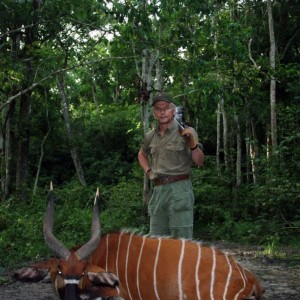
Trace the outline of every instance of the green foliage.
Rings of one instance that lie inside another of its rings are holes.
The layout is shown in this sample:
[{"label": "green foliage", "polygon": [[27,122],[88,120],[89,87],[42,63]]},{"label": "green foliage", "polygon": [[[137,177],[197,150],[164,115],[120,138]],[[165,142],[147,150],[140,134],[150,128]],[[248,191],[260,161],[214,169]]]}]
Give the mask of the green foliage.
[{"label": "green foliage", "polygon": [[44,244],[42,233],[42,220],[45,207],[45,201],[41,202],[39,198],[34,198],[29,204],[21,203],[15,203],[16,200],[11,199],[11,200],[1,203],[0,210],[1,219],[0,236],[0,257],[1,265],[4,266],[11,265],[24,260],[29,260],[33,258],[38,259],[47,254],[47,249]]},{"label": "green foliage", "polygon": [[[298,245],[296,237],[300,225],[299,220],[300,212],[297,210],[299,183],[290,184],[286,181],[273,182],[268,190],[266,185],[243,186],[238,189],[231,189],[228,178],[216,176],[213,170],[213,161],[208,157],[207,167],[193,170],[193,183],[195,194],[195,237],[202,239],[224,239],[246,243],[252,243],[265,245],[267,249],[274,252],[279,245],[286,244]],[[25,260],[40,259],[51,254],[43,240],[42,227],[43,217],[46,206],[46,189],[39,191],[38,195],[31,198],[29,203],[18,202],[14,199],[7,200],[1,203],[0,210],[0,257],[1,265],[5,267],[16,265]],[[142,202],[142,173],[139,166],[134,164],[131,178],[120,177],[118,183],[112,186],[100,185],[102,233],[114,231],[128,228],[142,232],[147,233],[149,220],[146,212],[146,208]],[[74,247],[87,241],[90,236],[90,229],[93,200],[97,186],[90,185],[82,188],[76,181],[72,181],[62,187],[53,186],[57,197],[55,212],[54,233],[67,247]]]},{"label": "green foliage", "polygon": [[[46,198],[46,192],[40,191],[39,195],[32,197],[29,203],[15,202],[18,200],[12,199],[1,203],[0,208],[0,256],[1,266],[10,267],[20,263],[20,262],[33,259],[37,260],[51,255],[50,251],[44,242],[42,230],[43,219],[47,201]],[[90,237],[92,210],[94,197],[97,186],[82,187],[75,181],[64,185],[63,189],[54,187],[56,198],[54,225],[54,234],[66,247],[71,248],[82,244],[88,241]],[[137,229],[146,232],[147,226],[147,221],[141,195],[142,191],[141,180],[131,180],[127,181],[123,178],[120,183],[112,188],[100,186],[100,196],[102,232],[105,232],[127,228]]]},{"label": "green foliage", "polygon": [[[9,265],[27,259],[51,255],[43,241],[41,227],[49,182],[53,180],[58,200],[55,217],[55,233],[69,248],[89,239],[92,201],[96,188],[100,186],[103,230],[107,231],[130,227],[147,232],[148,222],[142,199],[142,172],[135,162],[143,135],[140,104],[133,103],[139,92],[137,81],[146,68],[142,70],[143,62],[160,59],[164,88],[174,95],[179,104],[184,105],[188,122],[196,127],[207,157],[205,167],[194,170],[193,181],[195,192],[195,234],[205,232],[212,238],[223,238],[266,245],[274,252],[278,244],[287,243],[299,244],[300,213],[299,209],[300,141],[299,35],[295,35],[299,21],[299,2],[279,1],[273,4],[278,63],[275,72],[269,68],[269,29],[267,24],[265,2],[242,0],[236,8],[230,1],[164,1],[145,3],[138,1],[64,1],[42,1],[38,27],[34,28],[36,14],[30,1],[5,1],[0,3],[0,33],[1,37],[0,58],[0,93],[4,101],[35,84],[26,94],[30,99],[30,139],[27,190],[32,188],[41,154],[41,144],[48,131],[38,184],[38,194],[24,203],[17,201],[13,191],[0,205],[0,264]],[[78,184],[63,121],[56,78],[63,70],[65,74],[66,96],[70,104],[71,125],[87,185],[83,187]],[[221,156],[220,171],[215,166],[217,105],[223,98],[228,122],[231,166],[226,172]],[[21,97],[1,109],[0,151],[4,151],[8,126],[12,126],[12,139],[20,135]],[[276,96],[279,145],[271,157],[268,143],[270,118],[269,95],[269,80],[272,73],[277,82]],[[242,185],[236,188],[234,164],[236,148],[236,133],[235,114],[239,117],[242,142]],[[255,183],[249,170],[249,159],[246,147],[252,138],[257,148],[257,178]],[[4,155],[0,155],[1,193],[5,185],[7,166]],[[14,149],[11,155],[13,169],[17,164],[17,154]],[[33,43],[27,38],[36,33]],[[18,141],[13,140],[15,150]],[[90,36],[96,30],[97,36]],[[156,85],[156,78],[151,84]]]},{"label": "green foliage", "polygon": [[300,186],[296,178],[298,177],[291,178],[289,172],[284,172],[280,167],[277,159],[273,157],[273,165],[271,159],[267,160],[260,177],[267,179],[263,184],[243,185],[237,189],[231,187],[229,178],[223,177],[218,177],[212,169],[213,164],[208,159],[206,168],[194,170],[193,181],[196,199],[195,206],[195,230],[214,239],[225,239],[247,243],[255,243],[270,246],[270,241],[276,241],[277,244],[287,244],[297,245],[294,238],[300,233],[300,210],[298,204],[300,200],[299,196]]},{"label": "green foliage", "polygon": [[[17,202],[13,199],[1,203],[0,210],[1,214],[0,241],[0,260],[2,265],[12,265],[25,260],[36,259],[40,259],[51,254],[45,243],[42,231],[43,218],[46,207],[46,193],[40,190],[40,195],[32,197],[29,203]],[[92,193],[91,188],[86,188],[73,184],[69,184],[62,190],[57,189],[55,192],[57,197],[55,212],[54,233],[68,247],[72,247],[85,241],[89,238],[90,233],[91,215],[93,200],[91,195],[95,194],[95,189]]]},{"label": "green foliage", "polygon": [[135,230],[137,229],[141,232],[147,233],[148,225],[146,213],[146,209],[142,201],[142,176],[140,180],[124,180],[120,181],[118,185],[114,186],[111,190],[111,195],[109,200],[106,204],[106,208],[101,215],[101,219],[104,225],[104,230],[111,231],[129,228]]},{"label": "green foliage", "polygon": [[[101,110],[98,114],[91,112],[90,121],[89,126],[78,131],[79,133],[78,142],[80,141],[79,149],[82,154],[84,167],[87,180],[89,183],[100,182],[103,184],[108,184],[117,183],[118,178],[129,175],[131,171],[133,161],[136,161],[136,155],[141,139],[136,138],[140,132],[137,114],[138,107],[134,105],[129,106],[111,105],[101,106]],[[81,122],[76,120],[76,126],[80,126]]]}]

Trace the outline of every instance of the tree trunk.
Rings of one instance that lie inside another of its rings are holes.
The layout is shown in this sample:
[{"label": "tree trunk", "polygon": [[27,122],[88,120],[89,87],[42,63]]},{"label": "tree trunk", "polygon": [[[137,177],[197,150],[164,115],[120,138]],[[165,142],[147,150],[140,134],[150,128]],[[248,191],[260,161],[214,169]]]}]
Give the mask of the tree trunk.
[{"label": "tree trunk", "polygon": [[[255,126],[252,120],[248,117],[247,116],[246,127],[246,132],[247,140],[246,145],[247,163],[247,183],[251,183],[251,180],[255,183],[257,182],[256,159],[258,157],[258,153],[257,140]],[[252,178],[248,175],[248,174],[252,174]]]},{"label": "tree trunk", "polygon": [[[152,52],[149,56],[149,52],[147,49],[143,49],[142,68],[140,72],[139,67],[139,63],[136,59],[136,68],[139,79],[138,86],[138,100],[141,106],[141,119],[143,124],[144,134],[146,134],[149,130],[149,105],[152,101],[152,82],[153,78],[152,74],[154,65],[156,65],[156,74],[159,74],[160,70],[158,72],[156,63],[157,61],[155,56]],[[144,175],[143,182],[143,199],[144,203],[148,203],[150,199],[151,193],[151,186],[150,181],[146,175]]]},{"label": "tree trunk", "polygon": [[224,161],[227,171],[229,170],[229,166],[228,147],[228,132],[227,117],[226,112],[224,106],[224,99],[223,96],[220,102],[220,108],[222,117],[223,129],[223,145]]},{"label": "tree trunk", "polygon": [[[217,106],[217,139],[216,144],[217,142],[216,157],[216,164],[218,175],[219,176],[221,176],[220,158],[221,152],[221,119],[223,108],[223,97],[224,96],[220,95],[220,100]],[[216,62],[217,76],[217,78],[220,82],[219,65],[219,58],[217,46],[218,46],[218,30],[216,24],[216,19],[214,15],[213,15],[211,20],[212,24],[213,33],[214,41],[214,46],[215,56],[214,58]]]},{"label": "tree trunk", "polygon": [[28,167],[29,151],[30,126],[31,104],[31,93],[21,96],[20,103],[20,108],[18,126],[18,137],[16,169],[16,191],[19,197],[20,196],[22,200],[26,201],[28,197],[27,190]]},{"label": "tree trunk", "polygon": [[242,156],[241,145],[241,134],[239,120],[238,116],[235,112],[234,120],[235,118],[236,128],[236,147],[237,151],[236,156],[236,186],[239,187],[241,183],[242,180],[241,175],[241,160]]},{"label": "tree trunk", "polygon": [[[151,87],[153,78],[152,73],[155,64],[157,68],[155,56],[152,52],[149,56],[147,49],[143,49],[143,54],[141,78],[139,96],[140,94],[139,101],[141,105],[141,117],[143,124],[144,134],[149,131],[149,105],[152,101]],[[143,197],[144,203],[148,203],[150,199],[151,195],[151,186],[150,181],[146,175],[144,175],[143,193]],[[156,70],[156,74],[161,73],[161,70]]]},{"label": "tree trunk", "polygon": [[96,106],[96,110],[98,114],[99,112],[99,104],[97,98],[97,90],[96,81],[93,73],[92,78],[92,93],[94,102]]},{"label": "tree trunk", "polygon": [[216,163],[218,175],[221,176],[220,161],[220,154],[221,136],[221,107],[220,101],[217,106],[217,133],[216,150]]},{"label": "tree trunk", "polygon": [[271,121],[271,130],[272,148],[272,152],[273,154],[277,146],[277,131],[276,110],[276,81],[274,75],[273,75],[275,71],[276,65],[275,58],[276,60],[276,45],[275,40],[274,27],[272,11],[272,2],[271,0],[267,0],[268,19],[269,25],[270,47],[270,64],[272,75],[271,73],[270,86],[270,99]]},{"label": "tree trunk", "polygon": [[[17,99],[14,99],[6,105],[2,107],[2,117],[3,122],[2,127],[4,130],[3,142],[4,152],[2,165],[4,169],[2,175],[2,183],[4,194],[4,198],[9,197],[15,187],[15,182],[13,182],[15,175],[16,149],[16,145],[18,144],[17,137],[17,126],[16,109],[16,105]],[[20,48],[20,33],[17,31],[11,35],[12,43],[12,47],[11,58],[13,62],[17,64]],[[18,88],[14,83],[11,89],[11,93],[15,92]],[[12,146],[15,145],[15,147]]]},{"label": "tree trunk", "polygon": [[[22,200],[27,200],[27,185],[29,162],[29,143],[30,135],[31,101],[31,96],[32,92],[30,91],[25,94],[21,95],[19,99],[19,109],[18,132],[18,137],[16,161],[16,191],[17,195],[21,197]],[[33,26],[25,29],[25,40],[24,53],[21,59],[25,61],[28,79],[25,79],[23,83],[23,89],[26,89],[30,82],[34,82],[33,69],[31,59],[32,59],[31,54],[32,48],[37,39],[37,35],[40,18],[40,14],[41,0],[32,1],[33,16],[32,20]]]},{"label": "tree trunk", "polygon": [[84,175],[79,157],[77,149],[75,145],[72,128],[70,119],[69,110],[69,103],[67,98],[65,92],[64,73],[57,77],[57,85],[61,98],[61,103],[66,131],[68,140],[69,142],[71,155],[76,171],[77,176],[79,181],[82,185],[86,185],[86,183]]},{"label": "tree trunk", "polygon": [[258,139],[257,136],[254,122],[251,118],[251,137],[252,135],[250,147],[251,151],[251,166],[252,170],[253,182],[256,183],[257,181],[257,173],[256,160],[259,155]]},{"label": "tree trunk", "polygon": [[151,101],[151,87],[153,78],[152,74],[153,68],[155,64],[156,61],[155,56],[152,52],[149,56],[148,49],[144,49],[143,52],[142,68],[141,81],[141,87],[142,91],[140,92],[141,98],[139,99],[141,104],[142,109],[141,112],[143,124],[144,132],[145,134],[149,129],[149,105]]},{"label": "tree trunk", "polygon": [[163,82],[162,67],[161,59],[159,57],[159,51],[157,51],[157,57],[155,66],[156,72],[155,79],[156,77],[155,85],[154,87],[156,91],[163,91]]},{"label": "tree trunk", "polygon": [[[48,126],[48,130],[46,134],[43,139],[42,143],[40,147],[40,156],[37,168],[36,176],[35,177],[35,181],[33,189],[33,196],[34,194],[35,196],[38,185],[39,177],[42,163],[44,155],[44,145],[49,135],[51,130],[51,126],[49,120],[49,116],[48,107],[47,105],[46,112],[46,118]],[[47,95],[45,92],[45,98],[47,102]]]},{"label": "tree trunk", "polygon": [[4,153],[3,157],[4,161],[2,165],[4,166],[2,183],[4,192],[4,198],[6,198],[13,192],[13,188],[14,168],[14,159],[15,155],[13,146],[16,142],[13,127],[15,116],[15,100],[9,105],[9,109],[6,113],[6,117],[2,119],[6,121],[3,127],[5,129],[5,134],[3,142],[3,148]]}]

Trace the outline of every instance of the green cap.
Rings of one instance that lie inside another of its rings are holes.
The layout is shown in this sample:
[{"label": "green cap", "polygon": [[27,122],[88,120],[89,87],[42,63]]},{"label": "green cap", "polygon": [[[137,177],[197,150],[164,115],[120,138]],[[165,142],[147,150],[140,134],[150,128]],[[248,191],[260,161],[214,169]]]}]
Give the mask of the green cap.
[{"label": "green cap", "polygon": [[153,106],[156,102],[160,101],[164,101],[169,103],[173,103],[173,99],[172,96],[164,92],[159,92],[155,97],[153,100],[152,105]]}]

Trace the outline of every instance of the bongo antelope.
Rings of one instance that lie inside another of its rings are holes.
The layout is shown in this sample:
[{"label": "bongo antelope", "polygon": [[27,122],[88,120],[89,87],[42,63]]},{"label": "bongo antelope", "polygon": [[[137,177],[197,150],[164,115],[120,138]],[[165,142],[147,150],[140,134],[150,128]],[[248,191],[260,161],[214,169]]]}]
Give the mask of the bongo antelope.
[{"label": "bongo antelope", "polygon": [[77,250],[68,250],[53,234],[54,204],[55,198],[52,187],[48,196],[48,205],[44,220],[43,230],[46,243],[58,258],[51,259],[17,271],[16,275],[19,280],[41,280],[48,272],[55,290],[61,299],[69,300],[80,299],[173,300],[222,300],[261,299],[264,291],[255,275],[243,267],[230,256],[217,249],[195,241],[146,236],[124,231],[107,234],[100,238],[99,203],[99,192],[97,191],[94,204],[91,239]]}]

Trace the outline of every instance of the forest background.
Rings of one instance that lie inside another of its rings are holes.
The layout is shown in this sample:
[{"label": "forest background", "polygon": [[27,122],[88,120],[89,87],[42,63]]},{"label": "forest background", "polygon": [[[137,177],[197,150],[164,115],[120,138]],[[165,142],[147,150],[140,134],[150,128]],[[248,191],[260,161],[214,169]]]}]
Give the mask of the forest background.
[{"label": "forest background", "polygon": [[140,0],[108,1],[85,0],[47,1],[0,1],[0,112],[1,129],[0,134],[0,267],[6,267],[28,259],[44,257],[50,253],[43,241],[42,224],[50,182],[53,182],[57,200],[54,226],[57,237],[69,247],[89,240],[92,205],[96,188],[100,187],[102,232],[129,228],[148,233],[148,219],[145,202],[151,191],[136,158],[145,132],[155,124],[151,112],[151,101],[157,91],[164,90],[173,95],[177,104],[184,107],[186,121],[196,129],[206,156],[205,167],[193,170],[193,181],[195,196],[195,238],[205,240],[223,239],[259,245],[273,253],[282,245],[291,245],[299,248],[300,218],[300,105],[300,2],[291,0],[271,1],[172,0],[152,1]]}]

